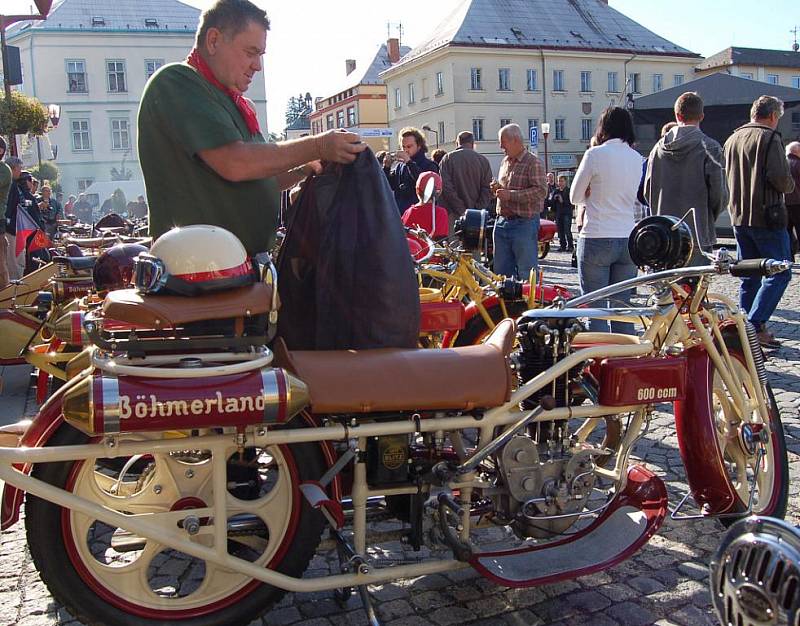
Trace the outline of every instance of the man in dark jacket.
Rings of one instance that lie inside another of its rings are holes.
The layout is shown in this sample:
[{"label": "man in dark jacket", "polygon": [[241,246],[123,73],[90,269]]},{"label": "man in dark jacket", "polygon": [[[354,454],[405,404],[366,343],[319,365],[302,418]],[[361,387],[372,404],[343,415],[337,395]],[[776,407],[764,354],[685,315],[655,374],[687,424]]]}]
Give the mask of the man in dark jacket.
[{"label": "man in dark jacket", "polygon": [[467,209],[488,209],[492,201],[491,185],[492,175],[491,165],[486,157],[474,150],[474,135],[468,131],[462,131],[457,138],[457,148],[443,157],[439,167],[443,183],[442,204],[447,208],[450,228],[448,232],[453,233],[454,221],[464,214]]},{"label": "man in dark jacket", "polygon": [[567,180],[565,176],[559,176],[557,187],[551,196],[552,206],[555,213],[555,219],[558,231],[559,242],[561,251],[572,252],[574,247],[571,228],[574,206],[570,200],[570,190],[567,186]]},{"label": "man in dark jacket", "polygon": [[[713,139],[705,135],[700,129],[700,124],[704,118],[703,101],[697,93],[688,92],[681,95],[674,104],[674,109],[677,125],[668,131],[652,149],[647,162],[644,183],[644,195],[653,215],[667,215],[682,218],[690,209],[694,208],[694,215],[688,215],[685,219],[702,251],[711,252],[716,239],[715,220],[728,205],[728,192],[721,145]],[[697,249],[690,263],[694,265],[705,265],[706,261]]]},{"label": "man in dark jacket", "polygon": [[[730,197],[729,207],[740,259],[767,258],[791,260],[784,196],[795,188],[785,155],[781,137],[776,129],[784,110],[783,101],[770,96],[761,96],[753,104],[751,110],[751,122],[735,130],[725,143],[724,152]],[[742,279],[740,290],[740,305],[748,314],[748,318],[757,330],[759,340],[764,347],[775,348],[781,345],[766,328],[766,324],[777,306],[791,278],[789,270],[766,278],[748,277]]]},{"label": "man in dark jacket", "polygon": [[786,152],[790,170],[795,186],[793,191],[786,194],[785,199],[787,210],[789,224],[788,228],[792,242],[792,252],[796,254],[800,240],[800,142],[794,141],[787,145]]},{"label": "man in dark jacket", "polygon": [[434,161],[428,159],[426,155],[427,149],[426,139],[420,130],[411,127],[401,129],[400,134],[402,150],[395,153],[387,153],[384,158],[383,167],[394,194],[399,213],[402,215],[408,207],[417,202],[416,187],[416,180],[423,171],[431,171],[439,173],[439,168]]}]

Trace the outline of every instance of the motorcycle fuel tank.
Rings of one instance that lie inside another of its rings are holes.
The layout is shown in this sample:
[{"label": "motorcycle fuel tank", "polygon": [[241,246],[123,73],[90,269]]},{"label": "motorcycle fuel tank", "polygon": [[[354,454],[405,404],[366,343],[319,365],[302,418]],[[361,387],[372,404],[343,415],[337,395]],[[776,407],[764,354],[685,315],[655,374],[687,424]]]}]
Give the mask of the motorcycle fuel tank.
[{"label": "motorcycle fuel tank", "polygon": [[600,384],[599,400],[601,404],[609,406],[622,406],[647,403],[671,402],[684,399],[686,391],[687,367],[686,357],[643,357],[639,358],[622,358],[606,359],[601,362],[598,377]]}]

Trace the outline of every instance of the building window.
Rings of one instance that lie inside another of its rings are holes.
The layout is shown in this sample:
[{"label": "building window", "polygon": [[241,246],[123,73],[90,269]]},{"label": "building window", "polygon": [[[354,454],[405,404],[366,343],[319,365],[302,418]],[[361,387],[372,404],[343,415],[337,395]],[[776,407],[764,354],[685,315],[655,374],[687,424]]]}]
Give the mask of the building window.
[{"label": "building window", "polygon": [[356,126],[356,113],[355,108],[356,107],[352,106],[347,108],[347,123],[348,127],[352,128]]},{"label": "building window", "polygon": [[443,72],[436,72],[436,95],[442,95],[444,92],[444,83]]},{"label": "building window", "polygon": [[475,141],[484,141],[484,126],[482,118],[474,118],[472,121],[472,130]]},{"label": "building window", "polygon": [[438,139],[441,144],[444,145],[446,141],[445,134],[445,123],[441,121],[439,122],[438,123]]},{"label": "building window", "polygon": [[345,125],[345,114],[344,110],[340,110],[336,112],[337,122],[337,128],[343,128]]},{"label": "building window", "polygon": [[619,93],[618,84],[618,72],[608,72],[608,92],[613,93]]},{"label": "building window", "polygon": [[800,112],[794,111],[792,114],[792,132],[800,132]]},{"label": "building window", "polygon": [[501,118],[500,121],[500,128],[502,128],[512,123],[512,120],[509,118]]},{"label": "building window", "polygon": [[778,85],[779,83],[779,75],[775,74],[767,74],[767,81],[769,84]]},{"label": "building window", "polygon": [[628,77],[629,93],[634,93],[636,94],[641,93],[640,73],[630,73]]},{"label": "building window", "polygon": [[581,120],[581,141],[590,141],[593,131],[593,120],[590,118],[585,118]]},{"label": "building window", "polygon": [[663,86],[663,74],[653,74],[653,93],[658,92],[662,90]]},{"label": "building window", "polygon": [[89,120],[87,119],[76,119],[71,121],[72,145],[74,151],[83,151],[90,150],[91,148]]},{"label": "building window", "polygon": [[108,91],[112,93],[122,93],[127,92],[125,76],[125,70],[124,61],[107,61]]},{"label": "building window", "polygon": [[792,87],[796,89],[800,89],[800,76],[793,76],[792,79]]},{"label": "building window", "polygon": [[564,91],[564,70],[553,70],[553,91]]},{"label": "building window", "polygon": [[746,78],[744,79],[752,80],[753,78],[753,74],[750,72],[741,72],[740,75],[741,78]]},{"label": "building window", "polygon": [[506,68],[500,68],[498,71],[498,90],[503,91],[511,91],[510,78],[510,69]]},{"label": "building window", "polygon": [[145,68],[146,80],[150,78],[158,69],[164,65],[164,59],[146,59],[145,62]]},{"label": "building window", "polygon": [[81,60],[66,61],[67,68],[68,90],[69,93],[88,93],[86,76],[85,61]]},{"label": "building window", "polygon": [[111,119],[112,149],[117,150],[128,150],[130,147],[130,142],[129,121],[126,119]]},{"label": "building window", "polygon": [[591,75],[591,71],[581,71],[580,75],[581,87],[581,92],[591,92],[592,90]]},{"label": "building window", "polygon": [[426,78],[422,78],[421,83],[421,99],[423,100],[427,100],[429,96],[428,91],[428,79]]},{"label": "building window", "polygon": [[408,103],[412,105],[415,101],[415,84],[413,83],[409,83],[408,86]]},{"label": "building window", "polygon": [[537,70],[533,69],[528,69],[527,72],[527,88],[526,86],[527,91],[537,91]]},{"label": "building window", "polygon": [[81,193],[85,192],[89,187],[93,184],[94,180],[93,178],[82,178],[76,180],[77,184],[78,192]]},{"label": "building window", "polygon": [[395,88],[395,98],[394,96],[395,104],[395,109],[400,109],[402,104],[401,97],[401,89],[399,88]]},{"label": "building window", "polygon": [[470,77],[470,90],[482,90],[482,85],[481,68],[471,68]]},{"label": "building window", "polygon": [[565,119],[560,118],[555,119],[555,123],[554,140],[566,140],[565,125]]},{"label": "building window", "polygon": [[334,128],[334,118],[333,114],[328,114],[326,118],[326,129],[329,130]]},{"label": "building window", "polygon": [[684,82],[684,75],[682,74],[675,74],[674,77],[673,86],[679,86],[683,84]]}]

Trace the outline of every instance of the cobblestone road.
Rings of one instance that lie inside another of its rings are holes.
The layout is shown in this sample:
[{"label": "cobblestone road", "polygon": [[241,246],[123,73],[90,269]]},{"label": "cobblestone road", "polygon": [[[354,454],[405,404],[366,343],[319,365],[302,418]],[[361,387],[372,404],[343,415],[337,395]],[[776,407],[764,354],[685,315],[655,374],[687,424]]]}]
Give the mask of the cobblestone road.
[{"label": "cobblestone road", "polygon": [[[451,575],[437,575],[369,588],[381,619],[388,626],[447,626],[453,624],[589,624],[596,626],[653,624],[694,626],[714,623],[706,584],[707,563],[722,534],[722,526],[716,521],[675,523],[668,519],[657,536],[630,560],[603,573],[543,587],[517,590],[496,586],[467,569]],[[772,353],[768,364],[771,380],[782,414],[790,456],[791,487],[788,520],[799,524],[798,483],[800,444],[800,359],[800,288],[794,280],[774,317],[773,332],[784,342],[782,348]],[[57,624],[79,624],[52,600],[38,576],[27,553],[22,525],[0,535],[0,624],[16,624],[20,626],[51,626]],[[309,594],[288,594],[271,612],[255,624],[321,626],[366,624],[358,597],[352,598],[344,609],[335,603],[332,592]],[[674,505],[681,489],[686,489],[671,416],[658,416],[646,438],[639,443],[635,452],[650,468],[669,479],[670,495]],[[552,253],[545,263],[546,280],[575,286],[576,277],[566,254]],[[317,554],[307,575],[320,576],[336,565],[331,554]],[[734,295],[737,281],[722,278],[718,283],[719,290]]]}]

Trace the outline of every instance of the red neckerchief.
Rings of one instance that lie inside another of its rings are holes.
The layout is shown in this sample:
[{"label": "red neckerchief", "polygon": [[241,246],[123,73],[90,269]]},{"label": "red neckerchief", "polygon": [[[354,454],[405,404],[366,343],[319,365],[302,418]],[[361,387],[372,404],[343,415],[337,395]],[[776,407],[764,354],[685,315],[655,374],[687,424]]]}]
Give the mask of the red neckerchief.
[{"label": "red neckerchief", "polygon": [[228,96],[236,106],[245,122],[251,134],[255,134],[260,132],[260,126],[255,111],[248,100],[240,92],[230,89],[217,80],[209,66],[202,57],[196,48],[191,51],[187,59],[187,63],[209,82]]}]

